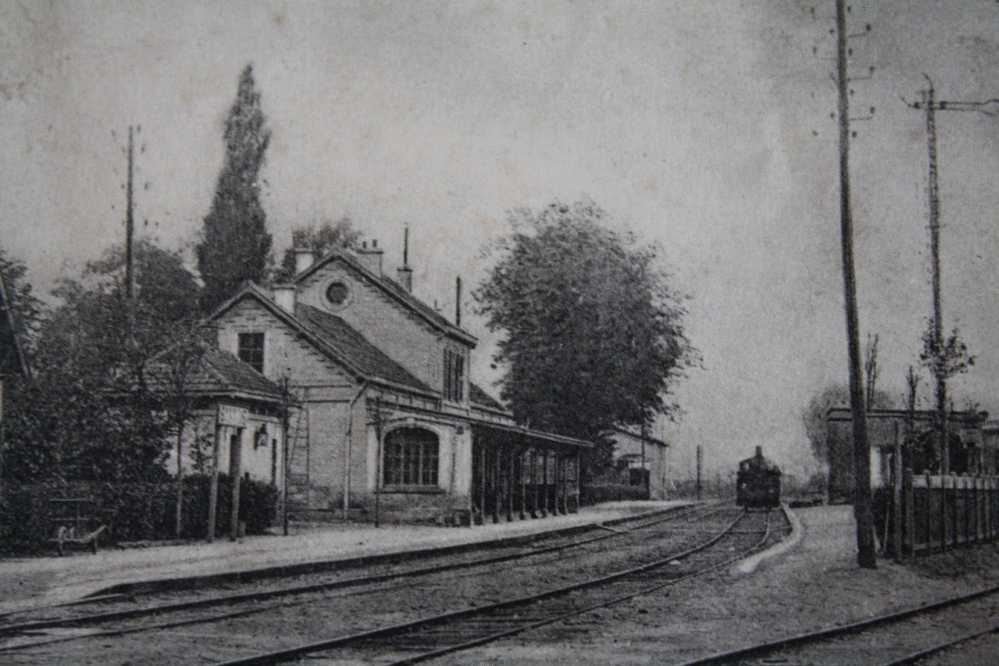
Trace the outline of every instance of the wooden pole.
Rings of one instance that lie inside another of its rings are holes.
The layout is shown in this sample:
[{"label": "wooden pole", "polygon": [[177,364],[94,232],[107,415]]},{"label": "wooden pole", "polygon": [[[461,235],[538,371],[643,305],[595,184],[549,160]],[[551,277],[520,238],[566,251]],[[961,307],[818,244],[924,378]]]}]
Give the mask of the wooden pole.
[{"label": "wooden pole", "polygon": [[506,495],[506,518],[508,522],[512,522],[513,518],[514,498],[514,452],[512,446],[505,446],[504,450],[507,460],[507,466],[506,464],[507,473],[504,487]]},{"label": "wooden pole", "polygon": [[893,535],[893,549],[895,562],[901,562],[903,558],[902,535],[902,516],[903,476],[902,453],[898,421],[893,422],[894,430],[893,471],[893,485],[892,518],[894,530]]},{"label": "wooden pole", "polygon": [[281,418],[282,428],[282,487],[281,491],[282,499],[282,529],[284,537],[289,535],[288,489],[290,464],[288,457],[289,445],[288,440],[290,416],[290,395],[288,386],[289,382],[287,376],[283,380],[283,392],[282,397],[283,401]]},{"label": "wooden pole", "polygon": [[548,518],[548,451],[546,448],[542,453],[543,457],[541,460],[541,518]]},{"label": "wooden pole", "polygon": [[237,428],[235,434],[230,441],[230,454],[231,464],[230,471],[232,488],[230,526],[230,541],[236,541],[239,536],[239,514],[242,468],[242,441],[245,428]]},{"label": "wooden pole", "polygon": [[476,448],[479,455],[479,467],[480,471],[479,476],[479,504],[480,524],[484,525],[486,521],[486,502],[487,494],[486,490],[487,470],[487,464],[485,446],[481,441],[476,443]]},{"label": "wooden pole", "polygon": [[374,484],[375,500],[375,506],[374,525],[377,529],[380,525],[380,499],[382,483],[381,475],[382,471],[382,429],[381,418],[380,395],[375,397],[375,418],[376,440],[376,476]]},{"label": "wooden pole", "polygon": [[870,464],[865,412],[863,378],[859,340],[859,322],[856,291],[853,244],[853,233],[849,170],[849,124],[846,9],[845,0],[836,0],[837,51],[837,83],[838,87],[841,243],[844,285],[846,322],[848,343],[850,398],[853,432],[853,449],[855,477],[854,515],[857,528],[858,565],[863,568],[876,568],[873,515],[871,509]]},{"label": "wooden pole", "polygon": [[521,448],[518,455],[518,473],[517,475],[520,488],[520,503],[519,518],[523,521],[526,517],[526,506],[527,502],[526,485],[526,477],[525,462],[526,454],[525,450]]},{"label": "wooden pole", "polygon": [[215,435],[213,443],[212,466],[209,494],[209,500],[207,533],[206,538],[208,542],[213,542],[215,538],[218,506],[219,465],[220,447],[222,432],[222,427],[219,421],[217,411],[216,413]]},{"label": "wooden pole", "polygon": [[493,447],[492,463],[490,466],[490,474],[492,481],[493,490],[492,497],[491,513],[493,524],[499,523],[499,514],[501,502],[500,483],[501,482],[500,475],[500,447]]},{"label": "wooden pole", "polygon": [[909,549],[908,554],[914,557],[916,543],[915,524],[914,497],[911,466],[906,465],[903,469],[903,485],[905,513],[905,528]]},{"label": "wooden pole", "polygon": [[133,196],[134,150],[133,127],[129,126],[128,130],[126,204],[125,282],[127,306],[127,322],[129,341],[132,345],[136,345],[135,334],[135,286],[134,253],[134,200]]},{"label": "wooden pole", "polygon": [[696,446],[696,483],[695,488],[696,494],[696,498],[699,502],[702,498],[702,478],[703,456],[703,450],[700,444]]},{"label": "wooden pole", "polygon": [[536,469],[537,465],[537,453],[536,449],[532,448],[530,453],[531,457],[530,471],[530,475],[532,486],[532,494],[531,517],[534,518],[538,518],[539,494],[539,488],[540,484],[537,481],[537,473]]}]

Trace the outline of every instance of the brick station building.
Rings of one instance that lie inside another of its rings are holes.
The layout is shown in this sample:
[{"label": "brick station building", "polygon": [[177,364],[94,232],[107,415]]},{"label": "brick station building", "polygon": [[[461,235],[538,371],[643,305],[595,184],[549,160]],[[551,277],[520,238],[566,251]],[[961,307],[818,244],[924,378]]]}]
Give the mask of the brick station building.
[{"label": "brick station building", "polygon": [[459,325],[460,310],[454,324],[412,294],[412,269],[404,262],[395,280],[383,273],[382,251],[374,242],[353,252],[336,249],[317,261],[309,251],[296,251],[296,274],[290,283],[267,290],[249,282],[212,315],[220,349],[241,359],[275,384],[287,386],[294,399],[287,430],[289,507],[297,514],[316,518],[324,515],[406,522],[478,523],[572,512],[578,508],[579,453],[591,443],[519,426],[508,411],[470,379],[468,371],[477,340]]}]

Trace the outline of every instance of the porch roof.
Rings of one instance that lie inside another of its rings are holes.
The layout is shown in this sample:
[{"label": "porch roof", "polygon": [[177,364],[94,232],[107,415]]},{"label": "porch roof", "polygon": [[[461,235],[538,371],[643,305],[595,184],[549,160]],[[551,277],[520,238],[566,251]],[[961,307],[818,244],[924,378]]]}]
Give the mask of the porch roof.
[{"label": "porch roof", "polygon": [[529,440],[540,441],[548,445],[552,444],[580,448],[593,448],[593,443],[567,436],[536,430],[510,423],[510,424],[472,419],[472,428],[483,431],[506,435],[514,434]]}]

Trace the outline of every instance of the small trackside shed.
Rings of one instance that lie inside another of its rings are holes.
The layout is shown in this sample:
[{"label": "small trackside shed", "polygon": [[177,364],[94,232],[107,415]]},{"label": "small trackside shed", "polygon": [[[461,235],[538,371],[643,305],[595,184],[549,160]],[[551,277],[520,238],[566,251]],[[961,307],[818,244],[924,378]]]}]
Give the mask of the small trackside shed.
[{"label": "small trackside shed", "polygon": [[[880,486],[887,482],[889,475],[889,462],[897,433],[900,443],[905,443],[911,417],[912,431],[908,448],[913,471],[918,474],[926,472],[938,473],[939,465],[936,449],[935,412],[930,410],[916,410],[911,416],[907,410],[885,409],[874,409],[867,412],[866,418],[870,451],[871,487]],[[986,412],[954,411],[948,413],[948,433],[950,444],[950,467],[953,474],[997,474],[996,442],[985,437],[984,425],[988,417]],[[829,462],[829,500],[846,500],[852,498],[855,485],[853,457],[852,417],[849,407],[834,407],[827,412],[827,442]]]},{"label": "small trackside shed", "polygon": [[616,428],[609,434],[614,443],[614,459],[618,467],[626,466],[629,472],[629,482],[637,486],[645,483],[644,475],[648,480],[649,499],[663,499],[667,498],[668,476],[667,455],[669,444],[661,439],[639,432],[632,428]]}]

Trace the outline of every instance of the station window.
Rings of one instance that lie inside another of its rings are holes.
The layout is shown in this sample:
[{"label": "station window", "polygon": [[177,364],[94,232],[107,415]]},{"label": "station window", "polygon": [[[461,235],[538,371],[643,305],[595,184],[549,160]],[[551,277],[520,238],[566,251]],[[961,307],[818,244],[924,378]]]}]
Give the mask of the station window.
[{"label": "station window", "polygon": [[240,333],[238,337],[238,357],[243,361],[261,373],[264,372],[264,333]]},{"label": "station window", "polygon": [[384,486],[438,486],[438,437],[431,431],[415,428],[404,428],[393,431],[386,436],[384,448],[383,481]]},{"label": "station window", "polygon": [[453,402],[461,402],[463,399],[464,375],[464,356],[459,352],[449,349],[444,349],[444,367],[443,371],[444,383],[444,398]]}]

